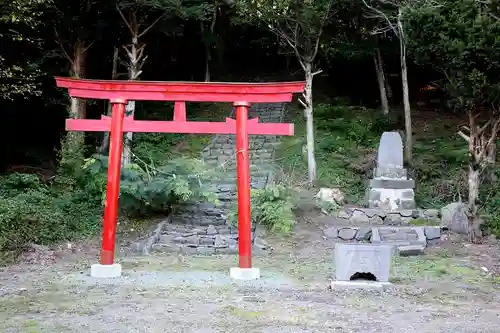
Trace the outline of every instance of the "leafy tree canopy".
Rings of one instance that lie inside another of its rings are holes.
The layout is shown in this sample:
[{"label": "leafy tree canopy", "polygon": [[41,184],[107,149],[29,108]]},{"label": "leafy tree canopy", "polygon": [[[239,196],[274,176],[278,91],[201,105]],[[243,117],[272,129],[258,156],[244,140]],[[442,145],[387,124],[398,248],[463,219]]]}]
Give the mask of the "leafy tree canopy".
[{"label": "leafy tree canopy", "polygon": [[18,52],[22,49],[25,53],[28,49],[33,56],[39,53],[41,48],[41,40],[38,36],[37,29],[41,22],[40,18],[46,5],[52,2],[49,0],[1,0],[0,5],[0,36],[4,50],[0,56],[0,98],[7,99],[12,99],[16,96],[22,96],[39,95],[41,93],[38,87],[37,79],[41,74],[36,63],[36,56],[27,57],[28,59],[19,60]]},{"label": "leafy tree canopy", "polygon": [[455,1],[442,1],[413,8],[407,11],[405,17],[408,27],[408,45],[419,64],[431,64],[445,75],[446,81],[441,85],[449,94],[457,106],[468,109],[481,105],[489,105],[497,102],[500,95],[500,60],[498,56],[500,52],[500,21],[495,16],[495,9],[487,4],[474,0],[459,0]]}]

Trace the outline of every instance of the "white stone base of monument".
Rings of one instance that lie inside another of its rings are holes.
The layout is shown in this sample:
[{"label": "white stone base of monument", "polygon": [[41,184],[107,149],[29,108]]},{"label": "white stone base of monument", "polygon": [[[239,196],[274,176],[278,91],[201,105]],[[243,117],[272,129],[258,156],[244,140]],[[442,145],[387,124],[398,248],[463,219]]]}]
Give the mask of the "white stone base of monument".
[{"label": "white stone base of monument", "polygon": [[90,273],[91,277],[100,278],[111,278],[120,277],[122,273],[122,268],[121,264],[119,264],[115,263],[110,265],[94,264],[91,267],[91,271]]},{"label": "white stone base of monument", "polygon": [[373,290],[382,292],[393,285],[389,282],[364,281],[331,281],[331,288],[334,290],[343,290],[356,289]]},{"label": "white stone base of monument", "polygon": [[250,268],[246,268],[234,267],[230,269],[230,277],[235,280],[255,280],[260,278],[260,269],[254,267]]},{"label": "white stone base of monument", "polygon": [[390,211],[402,210],[407,209],[411,209],[415,208],[414,189],[398,189],[376,188],[372,188],[368,190],[368,204],[369,208],[381,208]]}]

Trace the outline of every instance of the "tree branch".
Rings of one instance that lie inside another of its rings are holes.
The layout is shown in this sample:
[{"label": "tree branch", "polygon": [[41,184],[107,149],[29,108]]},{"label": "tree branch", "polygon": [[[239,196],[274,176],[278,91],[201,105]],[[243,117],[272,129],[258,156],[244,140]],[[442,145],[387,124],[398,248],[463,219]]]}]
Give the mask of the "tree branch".
[{"label": "tree branch", "polygon": [[323,32],[324,26],[330,15],[331,8],[332,4],[333,3],[329,2],[326,9],[325,10],[325,14],[322,19],[321,22],[319,31],[316,37],[316,40],[314,49],[313,53],[311,57],[312,62],[315,58],[318,52],[321,38]]},{"label": "tree branch", "polygon": [[54,25],[54,30],[56,41],[59,45],[64,55],[70,63],[73,68],[74,66],[74,62],[65,49],[63,43],[55,26]]},{"label": "tree branch", "polygon": [[151,24],[141,33],[138,35],[138,39],[139,38],[143,36],[161,20],[165,15],[165,13],[159,17]]},{"label": "tree branch", "polygon": [[296,40],[292,38],[285,32],[280,28],[274,28],[270,23],[268,26],[270,30],[285,40],[295,53],[300,64],[303,69],[305,69],[305,65],[302,60],[302,56],[301,56],[296,43],[293,42],[294,41],[296,42]]},{"label": "tree branch", "polygon": [[479,128],[478,133],[478,134],[482,134],[485,130],[491,123],[491,119],[487,121],[483,126]]},{"label": "tree branch", "polygon": [[214,31],[217,19],[217,14],[219,7],[216,5],[214,9],[211,23],[210,28],[210,32],[213,33]]},{"label": "tree branch", "polygon": [[122,47],[125,51],[127,53],[128,59],[132,59],[133,57],[133,55],[131,51],[126,47],[128,46],[123,45]]},{"label": "tree branch", "polygon": [[119,7],[117,3],[116,6],[116,8],[119,14],[133,36],[135,35],[135,31],[132,28],[130,24],[127,20],[123,14],[123,13]]},{"label": "tree branch", "polygon": [[305,102],[300,98],[298,100],[301,105],[305,108],[307,108],[307,106]]},{"label": "tree branch", "polygon": [[457,134],[462,137],[465,141],[469,143],[470,141],[470,137],[466,135],[466,134],[461,131],[458,131]]},{"label": "tree branch", "polygon": [[[372,18],[376,18],[381,19],[387,23],[386,31],[392,30],[397,37],[400,38],[399,34],[397,30],[398,30],[388,17],[384,12],[372,6],[368,5],[369,4],[365,1],[367,0],[362,0],[365,6],[372,11],[372,12],[376,14],[376,15],[369,17]],[[380,1],[383,3],[387,3],[389,2]],[[395,4],[389,3],[393,5]],[[376,31],[375,29],[374,32]]]},{"label": "tree branch", "polygon": [[95,42],[96,41],[92,41],[88,46],[83,49],[82,54],[88,51],[88,48],[89,50],[91,46],[92,47]]}]

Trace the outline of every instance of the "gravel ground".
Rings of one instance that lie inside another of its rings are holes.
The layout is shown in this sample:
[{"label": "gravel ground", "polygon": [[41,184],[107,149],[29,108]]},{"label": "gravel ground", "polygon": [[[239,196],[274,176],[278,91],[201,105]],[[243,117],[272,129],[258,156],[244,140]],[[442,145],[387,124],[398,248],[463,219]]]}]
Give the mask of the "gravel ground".
[{"label": "gravel ground", "polygon": [[255,266],[261,268],[264,277],[257,281],[236,283],[228,278],[229,267],[235,266],[235,256],[201,257],[184,257],[177,255],[138,257],[121,255],[125,276],[116,279],[96,280],[88,276],[89,263],[96,261],[96,244],[73,245],[71,250],[42,253],[29,263],[23,263],[3,269],[0,273],[0,332],[181,332],[204,333],[229,332],[290,333],[330,332],[422,333],[442,332],[465,333],[499,333],[500,291],[497,277],[486,268],[463,253],[455,255],[451,248],[439,248],[422,257],[396,258],[391,279],[395,287],[383,293],[372,291],[333,291],[327,288],[333,274],[332,245],[312,233],[297,234],[294,238],[269,240],[277,250],[273,254],[255,258]]}]

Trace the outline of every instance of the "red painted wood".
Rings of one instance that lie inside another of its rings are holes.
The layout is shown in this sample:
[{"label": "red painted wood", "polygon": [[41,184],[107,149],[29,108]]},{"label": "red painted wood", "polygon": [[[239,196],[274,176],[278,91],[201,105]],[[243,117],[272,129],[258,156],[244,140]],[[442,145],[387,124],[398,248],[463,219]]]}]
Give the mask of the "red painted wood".
[{"label": "red painted wood", "polygon": [[251,102],[291,102],[292,94],[303,91],[305,82],[252,83],[227,83],[205,82],[162,82],[140,81],[129,81],[83,80],[68,78],[56,77],[57,87],[67,88],[71,97],[101,99],[124,98],[128,100],[177,101],[206,102],[232,102],[240,100]]},{"label": "red painted wood", "polygon": [[238,212],[238,235],[239,257],[239,264],[240,268],[252,268],[252,252],[251,229],[250,191],[250,171],[248,125],[248,109],[251,103],[243,102],[237,102],[233,104],[236,108],[236,122],[237,126],[236,137],[237,176],[237,190]]},{"label": "red painted wood", "polygon": [[290,102],[292,98],[292,93],[276,93],[272,94],[268,93],[202,93],[180,92],[168,92],[150,91],[146,90],[142,91],[99,91],[95,90],[70,88],[68,91],[71,97],[90,99],[104,99],[125,98],[129,100],[172,101],[182,100],[192,102],[231,102],[243,99],[248,100],[253,103],[263,103],[286,102]]},{"label": "red painted wood", "polygon": [[[236,120],[227,117],[225,122],[208,122],[186,121],[150,121],[134,120],[130,117],[126,117],[124,121],[123,132],[143,132],[174,133],[199,134],[236,134]],[[258,123],[258,117],[248,120],[247,130],[250,135],[283,135],[290,136],[294,134],[294,124],[272,123]],[[89,131],[98,132],[109,131],[111,126],[111,121],[110,117],[103,116],[101,120],[79,119],[66,119],[66,130],[71,131]]]},{"label": "red painted wood", "polygon": [[140,81],[116,80],[101,80],[79,79],[63,77],[56,77],[57,86],[64,88],[81,89],[97,91],[114,91],[133,92],[154,91],[166,93],[191,93],[200,94],[213,93],[218,94],[222,93],[237,94],[252,94],[259,93],[264,94],[293,93],[302,92],[305,85],[304,81],[292,82],[262,83],[245,83],[223,82],[174,82]]},{"label": "red painted wood", "polygon": [[113,264],[114,260],[115,241],[119,194],[121,161],[123,146],[123,124],[125,109],[125,103],[113,103],[112,114],[110,140],[110,147],[106,194],[104,213],[104,221],[100,264],[109,265]]},{"label": "red painted wood", "polygon": [[174,121],[180,121],[178,122],[185,121],[186,121],[187,117],[186,112],[186,107],[185,102],[177,101],[176,100],[174,107]]}]

